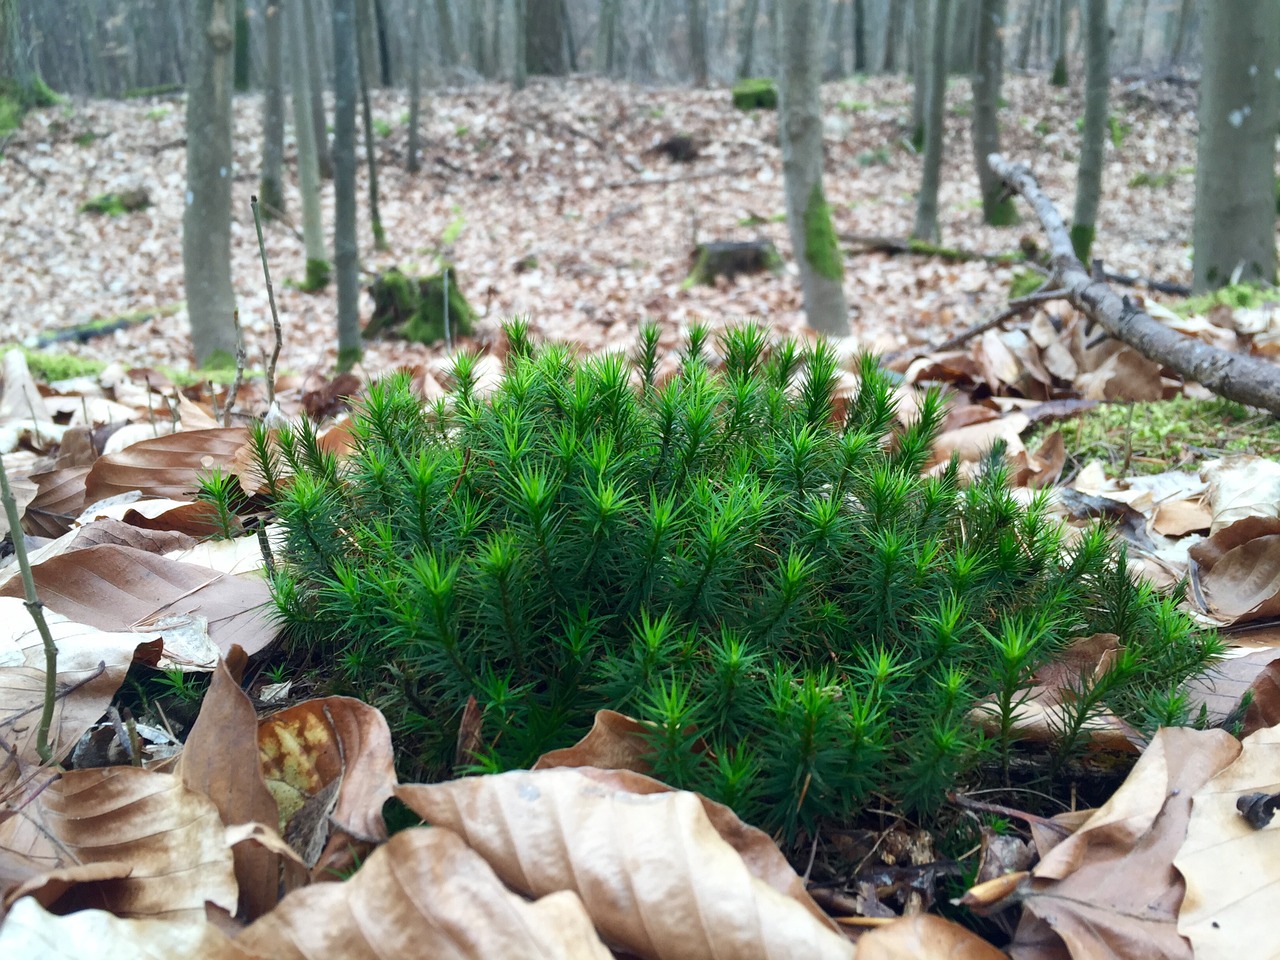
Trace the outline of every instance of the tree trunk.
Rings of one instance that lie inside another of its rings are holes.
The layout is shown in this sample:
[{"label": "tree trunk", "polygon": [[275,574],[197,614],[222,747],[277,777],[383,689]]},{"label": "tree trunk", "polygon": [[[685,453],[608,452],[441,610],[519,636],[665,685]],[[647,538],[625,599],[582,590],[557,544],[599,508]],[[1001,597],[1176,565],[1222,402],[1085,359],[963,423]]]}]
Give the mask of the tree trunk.
[{"label": "tree trunk", "polygon": [[376,36],[374,0],[356,0],[356,20],[359,66],[361,73],[361,82],[371,87],[376,85],[379,72],[379,61],[376,46]]},{"label": "tree trunk", "polygon": [[513,86],[515,90],[521,90],[526,87],[528,75],[528,10],[529,0],[512,0],[514,11],[514,57]]},{"label": "tree trunk", "polygon": [[264,13],[264,36],[266,48],[266,68],[263,117],[263,155],[259,194],[263,218],[272,219],[284,215],[286,210],[283,188],[283,160],[284,104],[283,71],[284,67],[283,14],[280,0],[269,1]]},{"label": "tree trunk", "polygon": [[561,0],[520,0],[527,8],[525,32],[528,73],[539,75],[564,76],[568,71],[568,60],[566,46],[566,34],[565,9]]},{"label": "tree trunk", "polygon": [[1087,265],[1095,233],[1097,212],[1100,198],[1108,127],[1108,108],[1110,28],[1106,0],[1084,0],[1086,45],[1085,110],[1073,221],[1070,236],[1077,258]]},{"label": "tree trunk", "polygon": [[867,72],[868,66],[866,43],[866,19],[865,0],[852,0],[852,29],[853,73],[860,74]]},{"label": "tree trunk", "polygon": [[1169,65],[1172,66],[1180,63],[1186,51],[1190,34],[1190,24],[1193,12],[1194,0],[1181,0],[1169,56]]},{"label": "tree trunk", "polygon": [[620,0],[602,0],[597,48],[598,70],[606,76],[615,76],[620,65],[619,61],[617,40],[618,32],[618,19],[620,11]]},{"label": "tree trunk", "polygon": [[1194,251],[1194,290],[1201,292],[1239,280],[1269,285],[1275,282],[1276,266],[1276,146],[1276,119],[1280,109],[1280,90],[1275,80],[1280,61],[1280,19],[1273,4],[1242,0],[1215,0],[1205,4],[1203,15],[1203,65],[1198,112],[1199,128],[1193,239]]},{"label": "tree trunk", "polygon": [[990,154],[999,152],[999,134],[998,113],[1003,71],[1003,44],[1001,39],[1007,9],[1006,0],[981,0],[978,10],[976,63],[972,81],[973,105],[971,128],[976,167],[982,196],[984,221],[990,225],[1004,226],[1016,222],[1016,211],[1011,198],[1005,197],[1003,182],[991,169],[986,159]]},{"label": "tree trunk", "polygon": [[415,173],[421,169],[420,150],[421,60],[422,11],[427,0],[413,0],[409,64],[409,123],[407,168],[408,172]]},{"label": "tree trunk", "polygon": [[[378,186],[376,156],[377,141],[374,127],[368,86],[364,79],[366,72],[361,69],[358,73],[360,80],[360,96],[363,121],[369,195],[370,221],[376,249],[380,251],[387,248],[384,228],[381,223],[378,199]],[[357,56],[364,48],[361,35],[363,29],[361,22],[357,19]]]},{"label": "tree trunk", "polygon": [[[452,14],[448,0],[435,0],[439,41],[439,47],[441,62],[445,67],[455,66],[458,62],[458,50]],[[362,56],[365,46],[362,41],[361,48]],[[362,70],[362,76],[367,75],[367,71]]]},{"label": "tree trunk", "polygon": [[1145,35],[1149,6],[1149,0],[1140,0],[1138,14],[1136,20],[1136,28],[1137,32],[1135,48],[1135,63],[1140,66],[1143,61],[1145,53]]},{"label": "tree trunk", "polygon": [[706,11],[702,0],[687,0],[687,14],[689,21],[690,58],[694,85],[701,88],[707,85],[708,75]]},{"label": "tree trunk", "polygon": [[910,141],[916,152],[924,150],[925,128],[925,107],[927,96],[929,69],[930,16],[932,8],[931,0],[913,0],[912,69],[913,82],[912,115]]},{"label": "tree trunk", "polygon": [[882,66],[882,72],[887,73],[897,72],[899,47],[904,29],[906,6],[902,0],[890,0],[890,4],[887,18]]},{"label": "tree trunk", "polygon": [[245,0],[236,0],[234,30],[234,90],[239,91],[247,91],[250,87],[250,32]]},{"label": "tree trunk", "polygon": [[491,76],[492,70],[488,57],[489,47],[486,34],[486,24],[489,19],[486,15],[486,0],[470,0],[469,41],[471,65],[482,77]]},{"label": "tree trunk", "polygon": [[1028,0],[1025,9],[1025,17],[1020,30],[1016,63],[1018,71],[1027,71],[1030,60],[1033,33],[1041,15],[1043,0]]},{"label": "tree trunk", "polygon": [[974,55],[976,38],[974,33],[976,24],[973,0],[954,0],[951,10],[952,19],[949,29],[949,46],[948,63],[950,73],[972,74],[975,69]]},{"label": "tree trunk", "polygon": [[383,0],[373,0],[374,16],[374,21],[376,29],[376,37],[380,68],[379,75],[381,86],[385,88],[392,86],[391,62]]},{"label": "tree trunk", "polygon": [[746,0],[745,8],[741,25],[737,74],[738,79],[751,78],[754,65],[754,45],[756,28],[759,12],[759,0]]},{"label": "tree trunk", "polygon": [[350,369],[360,358],[358,243],[356,219],[356,185],[355,116],[359,82],[359,70],[356,31],[356,0],[333,0],[333,18],[335,85],[334,149],[335,183],[335,265],[337,277],[337,300],[338,366],[340,370]]},{"label": "tree trunk", "polygon": [[322,47],[313,10],[314,0],[303,0],[303,14],[306,26],[305,32],[308,93],[317,167],[321,178],[330,180],[333,175],[324,99],[325,74],[319,52]]},{"label": "tree trunk", "polygon": [[306,254],[306,274],[300,288],[311,292],[323,289],[329,283],[330,269],[326,248],[321,208],[320,186],[315,135],[309,104],[310,82],[306,50],[307,34],[303,5],[306,0],[289,0],[290,62],[295,133],[297,144],[299,180],[303,214],[303,231]]},{"label": "tree trunk", "polygon": [[938,213],[938,198],[944,142],[945,102],[947,71],[947,33],[949,0],[933,0],[931,40],[928,62],[928,76],[925,112],[925,148],[921,188],[919,192],[913,238],[933,242],[939,237]]},{"label": "tree trunk", "polygon": [[1055,21],[1054,48],[1054,65],[1050,81],[1053,86],[1067,87],[1069,81],[1067,61],[1068,46],[1067,41],[1068,33],[1070,0],[1058,0],[1056,17]]},{"label": "tree trunk", "polygon": [[823,156],[820,86],[821,14],[816,0],[788,0],[778,8],[782,60],[779,74],[780,112],[779,123],[787,208],[788,228],[801,279],[806,316],[810,326],[823,334],[848,335],[848,315],[842,287],[843,263],[822,186]]},{"label": "tree trunk", "polygon": [[230,269],[231,194],[233,161],[231,104],[233,85],[234,12],[231,0],[196,0],[192,7],[188,57],[190,81],[187,106],[187,189],[183,228],[183,257],[185,286],[196,365],[228,366],[234,364],[237,341],[233,320],[235,301]]}]

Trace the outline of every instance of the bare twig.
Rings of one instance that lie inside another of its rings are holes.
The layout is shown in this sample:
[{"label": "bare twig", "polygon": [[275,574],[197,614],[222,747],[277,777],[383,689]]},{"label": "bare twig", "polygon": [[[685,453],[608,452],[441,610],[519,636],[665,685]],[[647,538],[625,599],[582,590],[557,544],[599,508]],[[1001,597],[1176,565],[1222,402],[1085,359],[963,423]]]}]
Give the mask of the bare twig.
[{"label": "bare twig", "polygon": [[1185,380],[1197,382],[1222,397],[1280,414],[1280,370],[1273,363],[1252,356],[1227,352],[1164,326],[1127,298],[1118,297],[1105,282],[1094,281],[1075,255],[1066,226],[1051,200],[1044,194],[1028,168],[1005,160],[1000,154],[992,154],[986,159],[992,170],[1032,206],[1049,240],[1054,284],[1064,289],[1068,300],[1089,319],[1148,358],[1179,373]]},{"label": "bare twig", "polygon": [[238,393],[243,381],[246,363],[246,353],[242,327],[239,316],[239,309],[234,309],[233,314],[233,323],[237,340],[235,376],[229,389],[223,414],[223,427],[230,427],[232,411]]},{"label": "bare twig", "polygon": [[269,407],[274,401],[276,368],[282,344],[282,332],[266,255],[258,199],[256,195],[251,197],[251,204],[268,295],[275,337],[274,347],[266,373],[267,401]]},{"label": "bare twig", "polygon": [[43,612],[43,606],[38,596],[21,526],[21,521],[5,470],[2,456],[0,456],[0,500],[2,500],[25,592],[25,605],[32,618],[41,637],[45,653],[45,686],[43,707],[36,742],[37,755],[42,763],[50,763],[52,752],[48,741],[57,691],[57,649]]}]

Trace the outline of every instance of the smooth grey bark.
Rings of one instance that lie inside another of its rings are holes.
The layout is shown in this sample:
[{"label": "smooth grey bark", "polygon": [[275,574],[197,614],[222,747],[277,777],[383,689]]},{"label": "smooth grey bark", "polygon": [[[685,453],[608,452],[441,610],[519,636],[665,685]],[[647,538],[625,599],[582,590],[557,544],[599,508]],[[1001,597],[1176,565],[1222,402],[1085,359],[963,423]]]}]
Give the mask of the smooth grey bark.
[{"label": "smooth grey bark", "polygon": [[1024,19],[1020,29],[1016,65],[1018,69],[1024,71],[1028,68],[1031,53],[1033,33],[1038,26],[1042,11],[1044,0],[1028,0],[1024,8]]},{"label": "smooth grey bark", "polygon": [[338,368],[345,371],[358,362],[361,355],[361,343],[359,323],[359,260],[356,215],[356,104],[359,84],[356,27],[356,0],[333,0],[333,18],[335,87],[334,140],[335,240],[335,264],[337,291]]},{"label": "smooth grey bark", "polygon": [[1138,12],[1135,18],[1136,34],[1134,57],[1134,62],[1140,65],[1144,59],[1145,51],[1145,35],[1149,6],[1149,0],[1140,0],[1138,7]]},{"label": "smooth grey bark", "polygon": [[486,26],[490,19],[487,15],[487,0],[470,0],[469,42],[471,66],[484,77],[491,76],[492,70],[488,55],[489,49]]},{"label": "smooth grey bark", "polygon": [[[457,65],[458,61],[458,48],[452,14],[448,0],[435,0],[435,5],[437,20],[438,38],[441,62],[445,67]],[[362,38],[360,46],[360,50],[363,57],[366,44]],[[362,76],[368,76],[368,71],[362,69]]]},{"label": "smooth grey bark", "polygon": [[[366,163],[368,172],[369,208],[372,233],[376,249],[385,250],[387,246],[384,230],[380,218],[376,153],[376,132],[374,128],[368,85],[364,80],[365,72],[359,70],[360,84],[359,90],[363,122]],[[357,24],[357,51],[358,57],[364,46],[360,41],[363,28],[358,19]]]},{"label": "smooth grey bark", "polygon": [[[356,20],[358,33],[357,42],[359,46],[358,56],[362,82],[371,87],[376,85],[379,75],[379,61],[376,43],[376,32],[374,0],[356,0]],[[335,36],[335,50],[337,41]]]},{"label": "smooth grey bark", "polygon": [[602,0],[596,53],[597,69],[606,76],[615,76],[619,66],[618,31],[618,21],[620,13],[620,0]]},{"label": "smooth grey bark", "polygon": [[694,85],[698,87],[706,87],[708,78],[707,37],[706,11],[703,0],[687,0],[687,14],[689,22],[690,59]]},{"label": "smooth grey bark", "polygon": [[528,8],[529,0],[512,0],[513,7],[514,33],[514,55],[513,86],[515,90],[523,90],[527,84],[528,74]]},{"label": "smooth grey bark", "polygon": [[977,29],[975,67],[972,80],[973,102],[971,133],[983,206],[984,222],[994,225],[1008,225],[1015,222],[1015,211],[1010,200],[1004,197],[1004,185],[985,160],[990,154],[999,152],[999,131],[998,112],[1003,76],[1003,48],[1002,39],[1007,7],[1006,0],[981,0],[977,12]]},{"label": "smooth grey bark", "polygon": [[332,163],[330,155],[326,114],[324,102],[324,71],[319,52],[322,48],[313,7],[316,0],[303,0],[303,13],[305,24],[306,55],[309,103],[317,166],[321,179],[331,179],[333,175]]},{"label": "smooth grey bark", "polygon": [[883,57],[881,64],[881,72],[888,73],[897,72],[899,63],[898,56],[905,23],[906,4],[900,0],[890,0],[885,35]]},{"label": "smooth grey bark", "polygon": [[527,8],[524,29],[528,73],[539,75],[562,76],[569,72],[569,61],[566,40],[566,23],[565,10],[562,0],[520,0]]},{"label": "smooth grey bark", "polygon": [[933,0],[925,114],[925,144],[921,187],[917,200],[917,208],[913,238],[926,241],[936,241],[939,235],[938,214],[938,199],[944,143],[945,101],[947,70],[947,32],[949,0]]},{"label": "smooth grey bark", "polygon": [[976,7],[974,0],[953,0],[951,11],[951,22],[949,26],[949,44],[948,63],[950,72],[971,74],[974,70]]},{"label": "smooth grey bark", "polygon": [[1069,29],[1069,14],[1070,0],[1058,0],[1055,21],[1054,46],[1054,64],[1050,81],[1053,86],[1066,86],[1069,81],[1067,58],[1068,47],[1067,40]]},{"label": "smooth grey bark", "polygon": [[1199,128],[1193,237],[1194,251],[1194,288],[1198,293],[1235,281],[1274,284],[1276,277],[1276,117],[1280,111],[1280,94],[1275,73],[1280,64],[1280,19],[1273,4],[1242,0],[1215,0],[1204,5],[1202,28],[1204,51],[1198,115]]},{"label": "smooth grey bark", "polygon": [[1194,0],[1181,0],[1169,54],[1169,65],[1177,65],[1183,58],[1187,49],[1190,33],[1190,26],[1194,5]]},{"label": "smooth grey bark", "polygon": [[421,170],[420,151],[421,74],[422,70],[421,56],[422,12],[426,0],[413,0],[413,10],[411,18],[411,36],[409,62],[409,120],[407,170],[412,173]]},{"label": "smooth grey bark", "polygon": [[807,321],[818,332],[847,336],[849,329],[847,310],[842,287],[843,263],[822,187],[823,155],[820,85],[821,61],[821,11],[815,0],[789,0],[777,10],[782,58],[779,73],[779,126],[786,198],[788,229],[800,275]]},{"label": "smooth grey bark", "polygon": [[736,74],[739,80],[752,76],[756,27],[759,14],[759,0],[746,0],[739,39],[739,56]]},{"label": "smooth grey bark", "polygon": [[306,263],[306,276],[301,286],[307,290],[318,290],[328,285],[329,269],[322,217],[319,175],[314,128],[309,105],[310,80],[305,45],[307,41],[303,0],[288,0],[288,32],[290,40],[290,66],[295,135],[297,143],[299,187],[301,193],[303,229]]},{"label": "smooth grey bark", "polygon": [[196,0],[191,9],[188,62],[190,79],[187,106],[187,187],[183,226],[183,258],[186,298],[196,364],[226,366],[234,363],[237,340],[233,320],[235,301],[230,268],[231,193],[233,172],[231,100],[233,87],[234,7],[231,0]]},{"label": "smooth grey bark", "polygon": [[924,149],[925,107],[927,96],[930,31],[931,0],[912,0],[913,30],[911,41],[913,53],[912,60],[913,93],[912,100],[912,115],[910,141],[917,152]]},{"label": "smooth grey bark", "polygon": [[1097,213],[1101,194],[1106,142],[1108,133],[1108,113],[1110,28],[1106,0],[1083,0],[1085,20],[1085,110],[1073,221],[1070,234],[1076,255],[1083,263],[1088,263],[1095,234]]},{"label": "smooth grey bark", "polygon": [[853,72],[857,74],[866,73],[868,66],[866,43],[866,17],[865,0],[851,0],[851,20],[853,60]]},{"label": "smooth grey bark", "polygon": [[284,73],[283,11],[279,2],[269,3],[264,13],[263,29],[266,48],[266,67],[263,116],[263,156],[259,192],[263,216],[269,220],[285,214],[286,208],[283,187],[283,140],[285,116],[283,73]]}]

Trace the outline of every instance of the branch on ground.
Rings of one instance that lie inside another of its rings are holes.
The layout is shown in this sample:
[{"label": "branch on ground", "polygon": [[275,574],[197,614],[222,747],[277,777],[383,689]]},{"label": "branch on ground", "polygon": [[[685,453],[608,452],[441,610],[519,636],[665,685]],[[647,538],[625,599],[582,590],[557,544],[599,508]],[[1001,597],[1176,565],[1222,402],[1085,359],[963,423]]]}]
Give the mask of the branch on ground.
[{"label": "branch on ground", "polygon": [[1218,395],[1280,415],[1280,367],[1252,356],[1224,351],[1168,328],[1137,307],[1126,297],[1122,299],[1104,282],[1094,280],[1075,256],[1064,220],[1025,165],[1011,163],[998,154],[991,154],[986,161],[1005,183],[1030,204],[1045,231],[1050,246],[1053,286],[1064,289],[1068,300],[1095,323],[1148,358],[1179,373],[1185,380],[1197,382]]}]

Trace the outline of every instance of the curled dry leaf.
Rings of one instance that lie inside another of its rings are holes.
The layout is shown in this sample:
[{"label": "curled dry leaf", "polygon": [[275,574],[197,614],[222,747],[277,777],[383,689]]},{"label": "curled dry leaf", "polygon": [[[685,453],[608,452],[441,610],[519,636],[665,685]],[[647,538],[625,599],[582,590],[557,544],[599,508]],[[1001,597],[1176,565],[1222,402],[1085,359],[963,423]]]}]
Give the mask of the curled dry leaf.
[{"label": "curled dry leaf", "polygon": [[1025,894],[1023,915],[1010,951],[1015,960],[1047,960],[1067,955],[1077,960],[1110,957],[1138,960],[1191,959],[1191,949],[1175,927],[1185,888],[1172,863],[1185,837],[1193,794],[1239,754],[1239,744],[1223,730],[1199,731],[1186,728],[1166,728],[1159,731],[1121,788],[1074,833],[1053,847],[1033,871],[1030,891]]},{"label": "curled dry leaf", "polygon": [[1006,955],[986,941],[957,924],[934,915],[922,914],[903,918],[874,929],[860,938],[857,945],[857,960],[1007,960]]},{"label": "curled dry leaf", "polygon": [[46,912],[34,898],[28,897],[16,903],[0,929],[0,955],[51,960],[172,960],[179,957],[206,960],[254,960],[204,917],[178,922],[167,919],[125,919],[99,909],[83,909],[68,916],[59,916]]},{"label": "curled dry leaf", "polygon": [[428,957],[443,960],[521,960],[606,960],[612,956],[597,935],[578,897],[569,892],[554,893],[530,903],[505,888],[490,866],[453,832],[437,828],[410,828],[375,850],[350,880],[341,884],[321,884],[290,893],[273,912],[251,925],[237,938],[237,945],[257,955],[288,960],[392,960]]},{"label": "curled dry leaf", "polygon": [[951,430],[939,435],[934,442],[933,459],[935,463],[945,463],[953,454],[966,462],[975,462],[988,452],[997,441],[1003,441],[1006,445],[1008,455],[1015,456],[1026,449],[1019,436],[1029,425],[1028,417],[1019,413],[1013,413],[999,419]]},{"label": "curled dry leaf", "polygon": [[68,771],[28,803],[17,815],[0,824],[0,845],[56,871],[72,864],[121,863],[130,869],[127,877],[95,882],[87,902],[77,901],[79,887],[70,889],[59,901],[60,908],[69,910],[79,906],[101,906],[120,916],[161,917],[177,920],[204,920],[206,901],[232,912],[238,899],[231,852],[226,846],[218,810],[206,796],[186,788],[178,777],[132,767]]},{"label": "curled dry leaf", "polygon": [[1260,951],[1265,946],[1273,956],[1276,942],[1275,923],[1280,907],[1280,832],[1273,825],[1259,830],[1250,825],[1237,809],[1237,799],[1254,791],[1269,794],[1280,790],[1280,726],[1255,731],[1243,741],[1238,757],[1195,793],[1186,838],[1173,863],[1185,879],[1186,894],[1178,920],[1178,931],[1192,942],[1197,960],[1230,960],[1263,955]]},{"label": "curled dry leaf", "polygon": [[[66,757],[85,732],[102,716],[136,657],[153,663],[160,656],[159,643],[151,635],[135,633],[109,633],[71,621],[47,609],[45,616],[58,649],[58,692],[49,739],[55,761]],[[20,598],[0,597],[0,702],[0,740],[16,749],[16,762],[0,764],[0,800],[40,762],[34,745],[38,726],[33,720],[43,706],[45,682],[45,655],[42,641]]]},{"label": "curled dry leaf", "polygon": [[247,435],[245,429],[236,427],[188,431],[141,441],[113,454],[105,454],[94,463],[86,479],[86,501],[91,502],[135,490],[157,498],[189,499],[198,488],[200,476],[216,468],[226,469],[237,451],[244,445]]},{"label": "curled dry leaf", "polygon": [[1280,464],[1265,458],[1247,454],[1242,454],[1210,461],[1201,467],[1201,478],[1208,483],[1208,498],[1212,521],[1210,532],[1214,534],[1237,521],[1250,517],[1263,517],[1274,518],[1280,515]]},{"label": "curled dry leaf", "polygon": [[577,743],[569,747],[550,751],[539,758],[532,769],[539,770],[560,767],[593,767],[608,770],[630,770],[640,774],[650,774],[653,765],[645,758],[652,752],[649,740],[644,737],[645,726],[639,721],[613,710],[601,710],[596,713],[591,730]]},{"label": "curled dry leaf", "polygon": [[396,782],[390,733],[384,717],[377,709],[352,698],[334,697],[303,702],[265,718],[258,726],[257,743],[264,778],[278,805],[282,831],[317,874],[335,866],[324,854],[326,844],[335,857],[352,842],[375,844],[388,837],[381,812],[384,802],[391,797]]},{"label": "curled dry leaf", "polygon": [[1273,617],[1280,613],[1280,518],[1251,516],[1234,522],[1190,548],[1189,557],[1195,564],[1191,571],[1194,595],[1203,600],[1203,609],[1224,625]]},{"label": "curled dry leaf", "polygon": [[813,905],[780,892],[751,871],[743,857],[717,832],[697,795],[678,791],[641,793],[619,788],[618,783],[646,781],[634,774],[591,776],[581,769],[552,769],[464,779],[441,784],[397,787],[396,795],[426,821],[456,831],[483,857],[509,886],[531,897],[569,889],[578,893],[604,939],[640,957],[688,960],[728,956],[746,958],[852,958],[853,947]]}]

